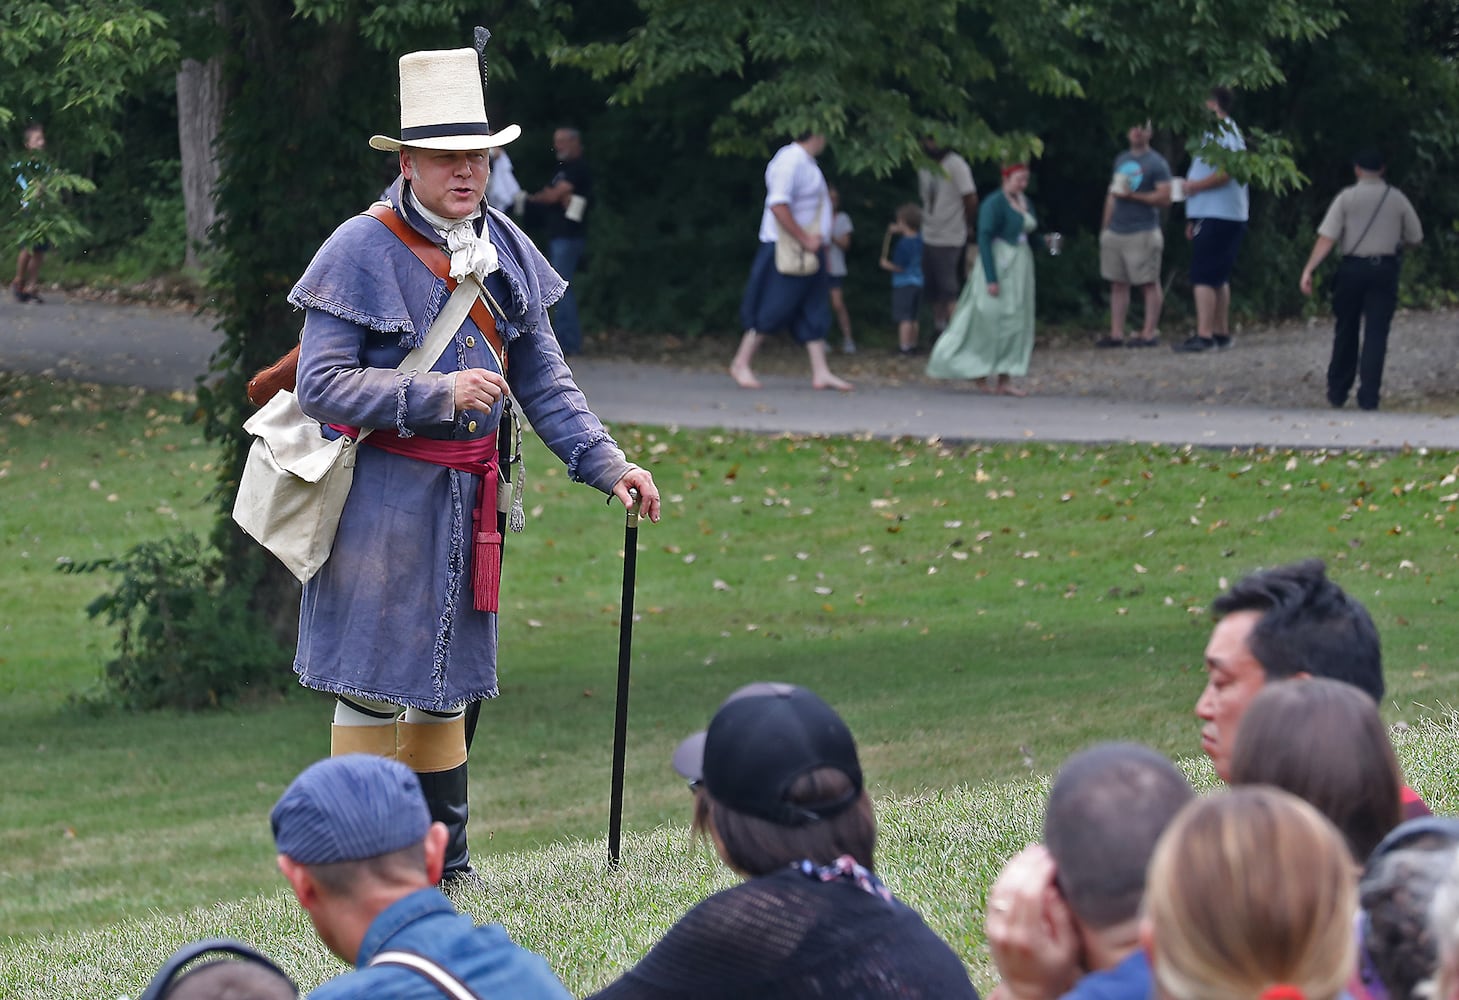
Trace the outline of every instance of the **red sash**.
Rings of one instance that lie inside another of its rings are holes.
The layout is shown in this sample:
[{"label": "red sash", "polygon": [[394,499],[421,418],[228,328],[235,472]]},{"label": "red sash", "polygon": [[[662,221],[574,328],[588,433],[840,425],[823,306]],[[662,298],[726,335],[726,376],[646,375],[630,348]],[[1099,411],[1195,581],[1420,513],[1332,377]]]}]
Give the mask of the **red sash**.
[{"label": "red sash", "polygon": [[[473,513],[472,571],[473,606],[475,610],[496,613],[498,609],[503,538],[497,528],[498,455],[496,434],[463,441],[441,440],[417,436],[405,438],[392,429],[373,430],[364,440],[365,445],[373,446],[389,453],[457,470],[481,477],[477,506]],[[330,424],[335,430],[353,437],[358,436],[359,428]]]}]

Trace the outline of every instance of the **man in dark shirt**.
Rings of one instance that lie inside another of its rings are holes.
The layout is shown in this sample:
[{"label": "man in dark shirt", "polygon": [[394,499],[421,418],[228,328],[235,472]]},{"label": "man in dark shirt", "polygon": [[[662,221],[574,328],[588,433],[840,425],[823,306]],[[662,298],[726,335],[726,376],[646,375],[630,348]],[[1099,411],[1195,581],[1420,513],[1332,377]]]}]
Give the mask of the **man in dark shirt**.
[{"label": "man in dark shirt", "polygon": [[558,169],[549,185],[529,197],[529,201],[546,207],[548,216],[549,260],[553,267],[570,285],[557,305],[552,324],[565,356],[580,353],[582,340],[574,291],[571,283],[585,248],[584,217],[593,197],[591,174],[582,156],[582,141],[578,129],[562,126],[554,132],[554,149],[559,161]]}]

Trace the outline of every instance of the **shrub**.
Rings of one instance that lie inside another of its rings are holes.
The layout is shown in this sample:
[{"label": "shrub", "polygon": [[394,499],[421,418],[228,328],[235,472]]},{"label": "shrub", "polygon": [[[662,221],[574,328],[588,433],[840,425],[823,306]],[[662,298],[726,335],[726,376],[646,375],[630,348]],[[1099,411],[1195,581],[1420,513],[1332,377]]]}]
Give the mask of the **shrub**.
[{"label": "shrub", "polygon": [[108,699],[132,709],[212,707],[248,691],[277,691],[286,687],[276,666],[290,654],[259,620],[246,599],[251,580],[225,581],[220,558],[190,532],[139,544],[118,558],[61,566],[67,572],[109,571],[118,577],[117,587],[88,604],[87,614],[119,627],[117,656],[105,664],[104,681]]}]

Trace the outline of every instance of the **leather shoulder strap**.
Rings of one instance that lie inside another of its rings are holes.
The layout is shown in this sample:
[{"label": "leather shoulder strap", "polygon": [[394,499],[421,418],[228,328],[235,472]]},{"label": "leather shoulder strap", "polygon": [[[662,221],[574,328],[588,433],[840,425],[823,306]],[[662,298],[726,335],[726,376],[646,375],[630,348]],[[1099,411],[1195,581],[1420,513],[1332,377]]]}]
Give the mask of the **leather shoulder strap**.
[{"label": "leather shoulder strap", "polygon": [[411,969],[430,980],[443,993],[454,1000],[483,1000],[480,996],[434,961],[418,953],[398,950],[380,952],[367,964],[371,967],[390,965]]},{"label": "leather shoulder strap", "polygon": [[[447,290],[453,292],[458,282],[449,275],[449,256],[438,246],[432,243],[407,222],[388,204],[377,202],[365,212],[382,223],[438,277],[446,280]],[[477,295],[469,314],[473,321],[489,342],[505,373],[507,364],[507,355],[496,327],[495,318],[481,297]]]}]

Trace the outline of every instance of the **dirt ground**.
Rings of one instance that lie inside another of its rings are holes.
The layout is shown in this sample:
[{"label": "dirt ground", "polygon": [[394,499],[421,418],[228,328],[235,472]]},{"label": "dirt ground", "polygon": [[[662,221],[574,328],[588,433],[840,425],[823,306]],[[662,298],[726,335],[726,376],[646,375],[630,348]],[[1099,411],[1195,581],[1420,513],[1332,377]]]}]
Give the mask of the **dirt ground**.
[{"label": "dirt ground", "polygon": [[[1324,317],[1308,321],[1236,330],[1232,349],[1195,355],[1174,353],[1168,346],[1185,336],[1164,332],[1161,346],[1151,349],[1095,349],[1095,334],[1039,333],[1026,386],[1032,397],[1040,394],[1142,402],[1180,402],[1278,408],[1327,408],[1325,373],[1331,345],[1331,319]],[[1402,311],[1393,318],[1380,408],[1387,410],[1447,414],[1459,413],[1459,311],[1421,312]],[[587,349],[594,354],[627,353],[642,360],[701,370],[726,368],[735,343],[724,337],[677,338],[672,336],[614,338],[604,335],[589,341]],[[832,368],[852,381],[892,384],[925,381],[925,353],[914,359],[901,359],[885,340],[848,355],[834,353]],[[783,337],[766,342],[755,365],[758,372],[786,374],[809,373],[803,350]],[[924,330],[924,349],[931,341]]]}]

